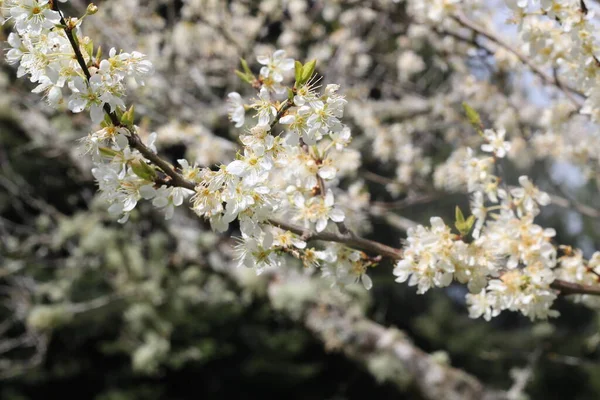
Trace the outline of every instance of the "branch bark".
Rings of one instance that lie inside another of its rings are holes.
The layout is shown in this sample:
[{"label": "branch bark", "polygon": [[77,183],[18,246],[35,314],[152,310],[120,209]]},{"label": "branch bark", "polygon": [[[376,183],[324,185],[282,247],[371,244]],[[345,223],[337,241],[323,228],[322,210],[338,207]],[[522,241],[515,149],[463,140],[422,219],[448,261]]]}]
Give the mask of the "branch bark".
[{"label": "branch bark", "polygon": [[394,260],[398,260],[402,258],[402,250],[394,248],[378,242],[356,236],[353,232],[349,232],[346,234],[340,234],[328,232],[321,232],[319,233],[285,222],[273,219],[268,222],[274,226],[294,233],[299,235],[305,240],[320,240],[341,243],[360,250],[385,256]]},{"label": "branch bark", "polygon": [[[303,323],[324,345],[327,350],[341,352],[370,372],[377,380],[391,383],[403,391],[413,387],[424,399],[436,400],[440,399],[455,400],[501,400],[508,399],[506,392],[494,390],[486,387],[475,377],[438,360],[415,346],[406,334],[393,327],[386,327],[367,318],[357,305],[350,306],[340,298],[341,294],[323,285],[321,279],[298,274],[285,269],[273,271],[274,278],[269,280],[267,291],[272,307]],[[237,269],[229,269],[230,273],[236,274],[245,273]],[[238,277],[238,281],[247,281]]]},{"label": "branch bark", "polygon": [[[508,398],[505,391],[497,391],[487,388],[473,376],[463,371],[440,362],[414,345],[406,335],[394,328],[387,328],[364,317],[353,316],[346,310],[334,307],[321,307],[313,305],[308,307],[304,323],[314,334],[326,343],[332,340],[331,336],[337,334],[341,352],[351,359],[373,369],[377,368],[376,362],[383,362],[393,373],[385,378],[401,388],[405,388],[407,384],[415,387],[425,399],[470,400],[499,400]],[[351,331],[351,335],[343,334]],[[408,376],[409,382],[403,374]]]}]

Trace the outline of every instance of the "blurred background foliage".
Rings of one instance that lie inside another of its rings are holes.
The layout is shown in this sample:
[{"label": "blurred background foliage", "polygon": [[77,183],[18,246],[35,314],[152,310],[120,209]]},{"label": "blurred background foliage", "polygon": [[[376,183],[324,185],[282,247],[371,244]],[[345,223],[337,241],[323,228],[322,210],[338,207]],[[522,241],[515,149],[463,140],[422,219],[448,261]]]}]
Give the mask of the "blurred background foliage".
[{"label": "blurred background foliage", "polygon": [[[143,203],[125,226],[114,222],[94,196],[95,188],[87,159],[78,152],[76,139],[85,134],[89,124],[85,117],[49,110],[9,66],[2,64],[0,111],[0,398],[10,400],[32,399],[64,396],[100,400],[232,398],[349,399],[370,398],[421,399],[409,376],[380,357],[366,364],[356,363],[308,329],[302,318],[304,299],[331,290],[318,284],[294,288],[278,297],[267,291],[271,275],[255,277],[253,271],[229,273],[230,238],[217,236],[185,209],[169,223]],[[339,82],[351,101],[403,100],[403,87],[395,85],[398,39],[411,25],[401,3],[379,2],[261,1],[99,1],[100,11],[83,30],[97,42],[150,53],[158,69],[157,78],[145,88],[131,93],[143,129],[159,131],[161,151],[174,160],[185,154],[204,163],[225,162],[233,153],[236,134],[227,120],[223,100],[229,90],[246,90],[231,72],[242,55],[250,59],[261,49],[287,46],[300,59],[328,59],[317,68],[327,81]],[[532,373],[526,391],[532,399],[600,399],[600,336],[597,312],[561,298],[557,306],[563,316],[553,321],[532,323],[516,314],[505,313],[490,322],[469,319],[464,302],[464,287],[457,285],[416,296],[414,289],[392,281],[390,263],[382,262],[372,273],[375,287],[368,293],[351,288],[344,304],[380,324],[400,328],[420,349],[477,377],[489,387],[509,389],[520,368]],[[600,248],[597,219],[580,218],[579,230],[568,227],[574,217],[564,209],[550,208],[541,215],[540,225],[555,227],[559,243]],[[447,55],[426,44],[420,52],[429,68],[403,84],[418,87],[420,97],[433,96],[452,80],[453,66],[438,63]],[[466,208],[467,196],[445,193],[429,201],[404,207],[396,213],[425,224],[432,214],[452,218],[456,203]],[[352,112],[347,116],[365,169],[387,177],[394,175],[394,166],[369,154],[369,135]],[[417,120],[415,132],[435,164],[444,161],[453,149],[435,128],[421,129]],[[397,247],[404,234],[380,215],[371,218],[371,238]],[[365,181],[373,201],[396,201],[380,182]],[[546,164],[539,160],[531,168],[543,188],[553,191]],[[599,192],[593,182],[578,189],[579,199],[590,200]],[[520,168],[509,162],[504,169],[508,181],[516,181]],[[473,134],[460,118],[449,126],[467,136]],[[499,86],[511,77],[500,71],[492,78]],[[73,16],[86,7],[84,1],[72,1]],[[460,103],[446,105],[460,116]],[[466,59],[476,72],[478,59]],[[248,23],[246,35],[239,24]]]}]

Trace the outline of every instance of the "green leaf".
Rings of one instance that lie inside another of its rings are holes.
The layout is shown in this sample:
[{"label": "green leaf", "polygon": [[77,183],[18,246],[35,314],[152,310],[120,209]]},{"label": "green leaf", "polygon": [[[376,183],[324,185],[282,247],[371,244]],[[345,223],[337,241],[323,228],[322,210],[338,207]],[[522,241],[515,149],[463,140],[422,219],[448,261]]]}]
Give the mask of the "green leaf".
[{"label": "green leaf", "polygon": [[[79,47],[80,43],[78,38],[77,35],[74,30],[70,30],[72,34],[73,39],[77,46]],[[68,27],[67,29],[69,29]]]},{"label": "green leaf", "polygon": [[457,206],[455,210],[455,220],[456,218],[455,226],[456,228],[462,236],[466,236],[471,230],[475,222],[475,217],[472,215],[465,220],[464,216],[462,212],[458,206]]},{"label": "green leaf", "polygon": [[252,78],[251,78],[246,74],[238,70],[235,70],[236,75],[243,81],[250,84],[252,83]]},{"label": "green leaf", "polygon": [[93,56],[93,42],[91,39],[85,46],[85,50],[91,59]]},{"label": "green leaf", "polygon": [[120,121],[122,125],[129,127],[133,125],[135,116],[134,111],[134,107],[133,105],[121,116]]},{"label": "green leaf", "polygon": [[99,150],[100,154],[105,157],[109,158],[113,158],[119,154],[120,154],[120,152],[106,147],[100,147]]},{"label": "green leaf", "polygon": [[105,126],[112,126],[113,124],[111,119],[109,115],[105,113],[104,115],[103,124],[105,124]]},{"label": "green leaf", "polygon": [[119,121],[121,121],[122,118],[124,113],[122,109],[118,107],[116,108],[115,109],[115,113]]},{"label": "green leaf", "polygon": [[472,215],[468,217],[465,223],[466,225],[467,233],[470,231],[475,222],[475,217],[476,216]]},{"label": "green leaf", "polygon": [[249,84],[252,84],[256,79],[254,75],[248,65],[245,59],[241,58],[240,57],[240,62],[242,66],[242,68],[244,72],[237,70],[235,70],[236,75],[243,81]]},{"label": "green leaf", "polygon": [[483,126],[479,113],[476,111],[465,102],[463,102],[462,105],[465,111],[468,120],[473,127],[479,132],[482,130]]},{"label": "green leaf", "polygon": [[253,76],[253,74],[247,63],[245,59],[241,58],[240,57],[240,61],[244,72],[249,76]]},{"label": "green leaf", "polygon": [[301,81],[303,66],[301,62],[297,61],[295,61],[295,80],[298,86],[301,85]]},{"label": "green leaf", "polygon": [[457,223],[464,223],[464,216],[459,206],[456,206],[455,211],[455,218]]},{"label": "green leaf", "polygon": [[130,165],[133,171],[137,176],[145,180],[150,181],[154,181],[157,175],[155,170],[149,165],[145,162],[141,160],[135,160],[130,163]]},{"label": "green leaf", "polygon": [[311,60],[304,65],[302,69],[302,73],[301,78],[302,84],[306,83],[313,75],[316,67],[316,60]]}]

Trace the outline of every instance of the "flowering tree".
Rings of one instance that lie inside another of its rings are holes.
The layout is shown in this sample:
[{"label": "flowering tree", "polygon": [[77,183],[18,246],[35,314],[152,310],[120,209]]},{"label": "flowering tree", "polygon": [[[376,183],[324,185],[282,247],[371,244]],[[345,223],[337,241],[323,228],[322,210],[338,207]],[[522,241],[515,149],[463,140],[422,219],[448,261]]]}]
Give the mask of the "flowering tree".
[{"label": "flowering tree", "polygon": [[[355,58],[328,65],[315,54],[305,60],[292,59],[284,49],[272,49],[250,57],[231,31],[195,9],[201,2],[187,4],[188,12],[215,29],[243,58],[235,75],[246,87],[227,93],[227,111],[238,137],[235,145],[214,139],[198,145],[197,157],[170,159],[160,153],[161,133],[142,127],[140,113],[126,99],[128,85],[142,93],[155,68],[147,56],[133,49],[103,51],[86,33],[86,24],[93,21],[99,8],[91,3],[84,12],[68,17],[66,1],[36,0],[5,0],[2,7],[8,24],[15,28],[8,36],[7,61],[17,67],[17,77],[28,77],[49,106],[74,113],[89,112],[93,128],[78,146],[94,162],[91,170],[110,215],[125,224],[140,202],[147,201],[170,221],[178,208],[188,208],[224,237],[235,236],[233,261],[262,275],[282,270],[298,259],[306,271],[341,292],[357,283],[369,290],[374,286],[369,272],[388,259],[394,263],[389,278],[415,287],[418,294],[457,283],[467,286],[464,294],[470,317],[490,320],[505,311],[515,311],[533,320],[560,316],[553,304],[561,295],[595,308],[600,290],[600,251],[592,251],[586,260],[582,250],[561,244],[553,228],[537,225],[536,217],[552,202],[590,218],[599,218],[600,212],[568,195],[551,195],[539,189],[527,173],[535,159],[572,164],[590,185],[600,185],[597,124],[600,96],[596,92],[600,62],[597,57],[594,11],[583,1],[506,1],[500,19],[494,11],[501,4],[454,0],[373,2],[359,21],[378,18],[378,8],[402,12],[409,23],[398,33],[395,81],[382,84],[390,99],[409,92],[407,104],[361,103],[344,76],[336,82],[336,71],[356,62],[354,74],[376,79],[378,61],[357,50]],[[427,225],[392,218],[388,221],[407,234],[385,242],[368,239],[370,220],[395,205],[372,200],[365,179],[383,184],[387,197],[417,202],[440,191],[469,194],[469,207],[453,206],[454,217],[432,215]],[[448,89],[426,88],[416,77],[449,72],[442,82]],[[344,5],[333,3],[321,10],[324,19],[335,21]],[[381,162],[393,170],[389,177],[373,173],[367,166]],[[426,379],[422,386],[428,398],[438,398],[440,392],[426,392],[435,385]],[[361,47],[352,37],[337,39],[327,39]],[[441,160],[438,141],[452,148]],[[166,124],[166,137],[184,128]],[[512,40],[502,38],[515,25],[517,31]],[[543,82],[544,92],[537,93],[532,80]],[[503,92],[497,81],[516,86]],[[368,145],[371,161],[360,152]],[[380,68],[386,72],[390,68],[384,60]],[[515,182],[508,170],[518,170]],[[524,388],[514,384],[515,393]]]}]

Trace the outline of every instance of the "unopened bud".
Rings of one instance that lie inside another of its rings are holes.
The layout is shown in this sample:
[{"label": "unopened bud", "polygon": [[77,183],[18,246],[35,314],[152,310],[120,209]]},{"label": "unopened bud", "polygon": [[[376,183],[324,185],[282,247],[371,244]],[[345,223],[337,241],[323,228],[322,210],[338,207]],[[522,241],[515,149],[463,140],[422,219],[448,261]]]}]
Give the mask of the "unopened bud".
[{"label": "unopened bud", "polygon": [[92,15],[98,12],[98,8],[94,3],[90,3],[87,8],[86,13],[86,14],[91,15]]}]

